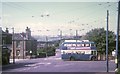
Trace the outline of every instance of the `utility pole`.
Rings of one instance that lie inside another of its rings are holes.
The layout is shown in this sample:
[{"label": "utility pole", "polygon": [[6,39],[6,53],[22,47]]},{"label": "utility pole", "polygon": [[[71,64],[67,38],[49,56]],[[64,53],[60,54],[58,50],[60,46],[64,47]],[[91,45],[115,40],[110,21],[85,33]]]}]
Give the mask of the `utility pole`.
[{"label": "utility pole", "polygon": [[46,35],[46,57],[48,57],[47,53],[48,45],[48,37]]},{"label": "utility pole", "polygon": [[108,24],[109,20],[108,22],[109,18],[109,10],[107,10],[107,22],[106,35],[106,64],[107,72],[109,72],[109,68],[108,55],[108,27],[109,25]]},{"label": "utility pole", "polygon": [[15,64],[15,54],[14,43],[14,28],[12,28],[13,32],[12,40],[13,44],[13,64]]},{"label": "utility pole", "polygon": [[120,25],[119,27],[120,24],[119,20],[120,22],[120,0],[118,3],[118,16],[117,29],[116,42],[116,56],[115,60],[116,66],[116,72],[118,69],[118,49],[120,49],[118,46],[119,46],[119,29]]}]

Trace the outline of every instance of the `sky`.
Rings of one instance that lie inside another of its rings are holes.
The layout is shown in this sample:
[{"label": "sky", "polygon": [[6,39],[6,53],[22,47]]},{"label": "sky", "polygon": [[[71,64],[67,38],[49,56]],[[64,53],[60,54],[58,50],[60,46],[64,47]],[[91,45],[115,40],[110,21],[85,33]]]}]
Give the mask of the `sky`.
[{"label": "sky", "polygon": [[[102,28],[102,27],[106,29],[106,24],[107,10],[109,10],[109,30],[110,30],[116,33],[117,19],[117,2],[78,2],[53,2],[55,1],[51,2],[35,2],[37,1],[29,2],[18,2],[14,0],[12,0],[16,2],[9,2],[8,0],[4,0],[1,4],[0,2],[0,6],[2,9],[1,15],[2,19],[1,18],[0,22],[2,22],[2,27],[4,31],[7,26],[11,32],[11,28],[14,27],[15,31],[15,33],[18,33],[25,32],[26,27],[29,27],[31,30],[32,31],[32,35],[46,35],[55,36],[60,35],[60,31],[62,31],[62,34],[65,35],[75,35],[75,31],[78,30],[78,35],[84,35],[87,31],[88,33],[91,29],[98,28]],[[44,0],[46,1],[48,0]],[[74,0],[70,0],[72,1]]]}]

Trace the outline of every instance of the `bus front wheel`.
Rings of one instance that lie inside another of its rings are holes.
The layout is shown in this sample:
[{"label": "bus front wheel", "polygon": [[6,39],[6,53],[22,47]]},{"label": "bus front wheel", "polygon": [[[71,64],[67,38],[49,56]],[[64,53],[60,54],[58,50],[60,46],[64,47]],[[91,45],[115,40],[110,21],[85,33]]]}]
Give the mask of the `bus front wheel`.
[{"label": "bus front wheel", "polygon": [[96,59],[96,57],[95,56],[90,59],[93,61],[97,60]]},{"label": "bus front wheel", "polygon": [[70,59],[70,61],[75,61],[75,58],[71,56]]}]

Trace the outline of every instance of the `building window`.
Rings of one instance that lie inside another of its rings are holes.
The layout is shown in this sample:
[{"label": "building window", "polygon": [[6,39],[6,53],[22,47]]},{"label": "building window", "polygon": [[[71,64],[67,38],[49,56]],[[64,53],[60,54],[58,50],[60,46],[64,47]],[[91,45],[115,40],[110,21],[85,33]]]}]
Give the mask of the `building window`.
[{"label": "building window", "polygon": [[16,56],[20,56],[20,50],[16,50]]},{"label": "building window", "polygon": [[16,46],[17,48],[20,47],[20,41],[16,41]]}]

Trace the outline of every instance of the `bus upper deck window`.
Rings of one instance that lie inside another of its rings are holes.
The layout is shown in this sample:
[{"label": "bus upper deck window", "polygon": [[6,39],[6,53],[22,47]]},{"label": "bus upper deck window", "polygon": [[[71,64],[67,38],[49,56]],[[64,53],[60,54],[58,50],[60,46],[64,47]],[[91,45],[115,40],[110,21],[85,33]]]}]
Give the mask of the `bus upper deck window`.
[{"label": "bus upper deck window", "polygon": [[81,44],[77,44],[78,47],[81,47]]},{"label": "bus upper deck window", "polygon": [[82,46],[83,48],[85,44],[82,44]]},{"label": "bus upper deck window", "polygon": [[86,47],[89,47],[91,45],[89,44],[85,44]]},{"label": "bus upper deck window", "polygon": [[69,47],[70,47],[73,45],[71,44],[66,45]]},{"label": "bus upper deck window", "polygon": [[73,47],[77,46],[75,45],[77,44],[72,44]]}]

